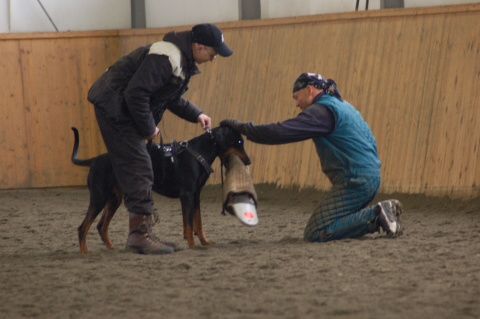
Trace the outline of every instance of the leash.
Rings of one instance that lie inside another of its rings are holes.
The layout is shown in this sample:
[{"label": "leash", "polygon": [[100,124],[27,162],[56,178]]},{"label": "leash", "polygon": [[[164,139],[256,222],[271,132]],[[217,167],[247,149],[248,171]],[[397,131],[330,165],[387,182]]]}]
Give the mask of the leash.
[{"label": "leash", "polygon": [[[224,164],[222,159],[220,162],[221,178],[221,182],[222,196],[223,198],[224,188]],[[206,133],[210,134],[212,139],[215,140],[215,138],[213,134],[211,129],[208,127],[207,126]],[[221,213],[222,215],[226,215],[225,210],[223,203],[222,204],[222,209]]]},{"label": "leash", "polygon": [[225,210],[225,206],[223,202],[224,186],[224,167],[223,163],[220,163],[221,167],[221,181],[222,197],[222,209],[221,213],[222,215],[226,215]]},{"label": "leash", "polygon": [[[222,160],[220,161],[221,179],[221,184],[222,194],[223,196],[224,188],[224,164]],[[210,134],[212,140],[215,140],[215,138],[210,127],[207,127],[206,129],[206,133]],[[223,203],[222,204],[222,209],[221,213],[222,215],[226,215],[225,210]],[[216,141],[215,142],[216,144]],[[213,169],[212,170],[213,172]]]}]

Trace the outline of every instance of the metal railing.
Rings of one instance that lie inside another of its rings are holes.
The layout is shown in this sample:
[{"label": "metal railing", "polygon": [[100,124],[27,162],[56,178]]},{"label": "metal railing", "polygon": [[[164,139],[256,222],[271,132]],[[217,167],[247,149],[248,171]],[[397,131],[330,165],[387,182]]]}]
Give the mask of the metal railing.
[{"label": "metal railing", "polygon": [[[355,11],[358,11],[359,3],[360,0],[356,0],[356,6]],[[365,9],[365,10],[369,10],[368,9],[369,0],[366,0]]]}]

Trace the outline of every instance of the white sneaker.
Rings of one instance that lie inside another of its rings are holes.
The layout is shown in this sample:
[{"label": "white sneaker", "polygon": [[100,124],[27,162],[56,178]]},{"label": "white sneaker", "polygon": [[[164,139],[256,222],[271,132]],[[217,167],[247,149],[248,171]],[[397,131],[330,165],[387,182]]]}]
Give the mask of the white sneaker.
[{"label": "white sneaker", "polygon": [[397,199],[383,201],[378,203],[380,210],[376,218],[376,224],[380,227],[386,232],[388,237],[394,238],[400,236],[403,232],[403,228],[400,223],[400,216],[403,212],[403,206]]}]

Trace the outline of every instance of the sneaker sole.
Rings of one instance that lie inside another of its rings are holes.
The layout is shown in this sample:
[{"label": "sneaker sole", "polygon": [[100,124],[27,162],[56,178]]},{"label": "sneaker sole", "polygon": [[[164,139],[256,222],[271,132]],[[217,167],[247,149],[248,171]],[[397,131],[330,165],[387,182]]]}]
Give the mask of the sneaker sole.
[{"label": "sneaker sole", "polygon": [[401,214],[403,213],[403,206],[399,200],[393,199],[394,200],[389,200],[392,204],[392,208],[394,209],[394,213],[396,218],[399,219]]},{"label": "sneaker sole", "polygon": [[390,232],[386,234],[388,235],[387,236],[391,238],[395,238],[401,236],[403,233],[404,228],[400,222],[400,217],[403,213],[403,206],[399,200],[394,199],[392,200],[388,200],[391,202],[392,208],[393,211],[396,219],[397,229],[395,233]]}]

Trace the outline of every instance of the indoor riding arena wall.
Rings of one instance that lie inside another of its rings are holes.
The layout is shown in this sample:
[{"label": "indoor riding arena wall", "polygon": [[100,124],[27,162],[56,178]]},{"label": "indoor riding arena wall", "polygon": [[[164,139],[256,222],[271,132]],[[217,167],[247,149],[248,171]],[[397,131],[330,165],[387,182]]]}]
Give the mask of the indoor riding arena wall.
[{"label": "indoor riding arena wall", "polygon": [[[298,114],[292,98],[291,85],[301,72],[315,72],[335,80],[343,97],[357,107],[371,127],[376,137],[382,166],[382,192],[470,198],[478,196],[480,188],[480,144],[480,4],[369,11],[275,19],[218,23],[235,54],[228,58],[218,57],[214,62],[200,65],[201,74],[193,78],[185,96],[211,116],[215,127],[225,117],[260,123],[280,121]],[[72,125],[80,131],[79,158],[91,157],[105,151],[96,123],[93,108],[86,99],[88,89],[98,76],[121,56],[141,45],[161,40],[165,33],[174,30],[183,31],[192,27],[80,32],[0,34],[0,104],[0,189],[57,187],[85,185],[88,169],[71,165],[70,159],[73,142]],[[330,185],[322,173],[313,143],[309,141],[279,146],[261,145],[246,141],[246,148],[253,162],[250,171],[254,183],[270,183],[282,188],[290,187],[327,189]],[[203,133],[200,127],[167,114],[159,126],[164,142],[188,139]],[[220,165],[217,160],[209,184],[221,184]]]}]

